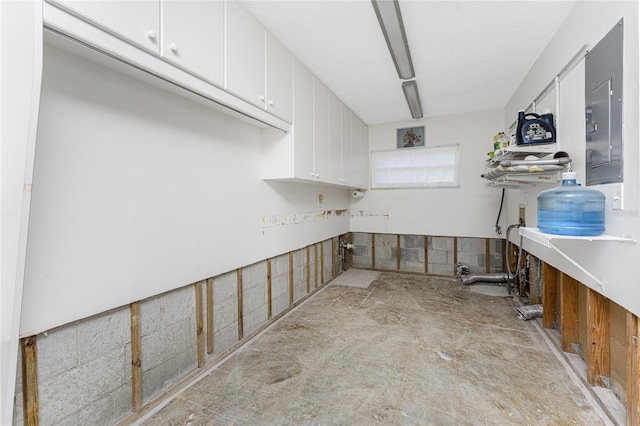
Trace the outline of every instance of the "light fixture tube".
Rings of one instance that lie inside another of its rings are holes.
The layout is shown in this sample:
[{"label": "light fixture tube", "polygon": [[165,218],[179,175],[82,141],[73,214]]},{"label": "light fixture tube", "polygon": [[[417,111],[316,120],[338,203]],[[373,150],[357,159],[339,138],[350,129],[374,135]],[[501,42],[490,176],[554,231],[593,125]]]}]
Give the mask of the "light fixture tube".
[{"label": "light fixture tube", "polygon": [[378,19],[387,44],[400,78],[405,80],[414,78],[415,74],[408,45],[398,0],[371,0]]},{"label": "light fixture tube", "polygon": [[413,81],[406,81],[402,83],[402,88],[410,110],[411,114],[413,118],[422,118],[423,115],[420,98],[416,81],[412,80]]}]

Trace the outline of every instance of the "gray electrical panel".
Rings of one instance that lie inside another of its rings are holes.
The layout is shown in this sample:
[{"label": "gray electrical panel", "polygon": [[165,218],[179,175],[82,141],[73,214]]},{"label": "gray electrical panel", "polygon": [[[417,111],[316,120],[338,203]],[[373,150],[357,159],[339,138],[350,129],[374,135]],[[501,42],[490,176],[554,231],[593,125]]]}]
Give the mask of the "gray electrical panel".
[{"label": "gray electrical panel", "polygon": [[586,143],[586,185],[592,185],[623,182],[622,112],[623,56],[623,20],[620,20],[616,25],[587,55],[585,59]]}]

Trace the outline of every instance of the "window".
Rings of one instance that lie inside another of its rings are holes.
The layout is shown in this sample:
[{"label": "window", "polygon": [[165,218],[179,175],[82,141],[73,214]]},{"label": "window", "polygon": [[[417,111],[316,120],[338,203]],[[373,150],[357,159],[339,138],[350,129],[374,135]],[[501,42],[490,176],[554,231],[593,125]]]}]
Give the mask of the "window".
[{"label": "window", "polygon": [[375,151],[371,153],[371,189],[422,188],[445,188],[458,187],[458,145],[452,145],[427,148],[402,149],[387,151]]}]

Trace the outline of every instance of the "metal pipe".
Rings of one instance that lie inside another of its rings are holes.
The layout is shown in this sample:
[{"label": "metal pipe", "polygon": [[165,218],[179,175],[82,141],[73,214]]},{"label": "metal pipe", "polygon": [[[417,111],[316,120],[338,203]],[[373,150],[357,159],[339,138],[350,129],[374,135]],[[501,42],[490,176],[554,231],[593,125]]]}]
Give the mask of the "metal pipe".
[{"label": "metal pipe", "polygon": [[469,275],[464,277],[460,277],[462,284],[467,285],[473,284],[478,282],[495,283],[506,283],[509,279],[505,273],[499,273],[497,274],[489,274]]}]

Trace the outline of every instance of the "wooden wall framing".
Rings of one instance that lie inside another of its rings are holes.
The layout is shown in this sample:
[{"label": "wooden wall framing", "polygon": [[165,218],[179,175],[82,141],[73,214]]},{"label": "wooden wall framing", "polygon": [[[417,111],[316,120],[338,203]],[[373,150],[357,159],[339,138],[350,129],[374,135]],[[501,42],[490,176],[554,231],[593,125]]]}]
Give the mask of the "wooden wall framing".
[{"label": "wooden wall framing", "polygon": [[637,426],[640,422],[640,356],[638,348],[638,337],[640,333],[640,322],[637,316],[611,301],[599,293],[549,265],[542,263],[543,301],[543,325],[545,329],[558,329],[560,349],[569,353],[578,353],[585,361],[587,370],[585,380],[590,386],[609,387],[622,403],[626,403],[627,426]]}]

